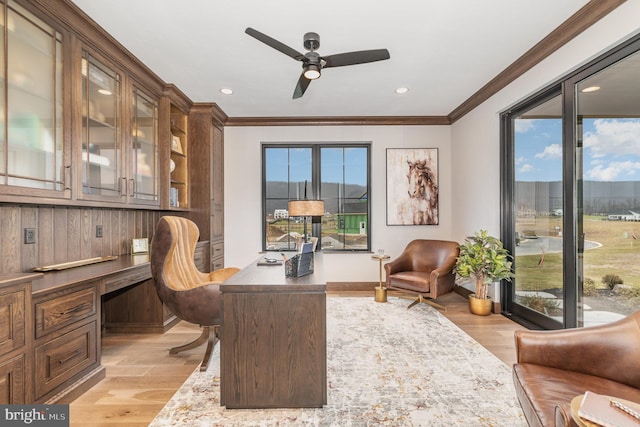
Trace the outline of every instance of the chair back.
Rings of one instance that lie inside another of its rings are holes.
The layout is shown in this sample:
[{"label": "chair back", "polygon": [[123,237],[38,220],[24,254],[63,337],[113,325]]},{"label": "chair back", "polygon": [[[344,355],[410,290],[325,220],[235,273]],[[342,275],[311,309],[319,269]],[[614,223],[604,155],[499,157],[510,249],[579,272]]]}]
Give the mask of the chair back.
[{"label": "chair back", "polygon": [[169,288],[175,290],[185,290],[190,289],[201,283],[208,281],[208,274],[200,272],[195,265],[194,258],[195,249],[199,236],[199,231],[196,224],[185,218],[174,216],[165,216],[160,218],[153,237],[151,247],[151,259],[152,275]]},{"label": "chair back", "polygon": [[410,242],[407,246],[404,251],[411,260],[412,268],[413,271],[430,271],[444,264],[446,260],[452,256],[458,257],[459,253],[459,244],[453,241],[435,240],[417,239]]},{"label": "chair back", "polygon": [[150,258],[152,275],[158,296],[168,309],[179,318],[189,322],[204,325],[216,325],[221,323],[220,297],[219,284],[209,281],[209,274],[200,272],[195,265],[194,258],[195,249],[199,234],[196,224],[187,219],[173,216],[163,216],[158,222],[152,239]]}]

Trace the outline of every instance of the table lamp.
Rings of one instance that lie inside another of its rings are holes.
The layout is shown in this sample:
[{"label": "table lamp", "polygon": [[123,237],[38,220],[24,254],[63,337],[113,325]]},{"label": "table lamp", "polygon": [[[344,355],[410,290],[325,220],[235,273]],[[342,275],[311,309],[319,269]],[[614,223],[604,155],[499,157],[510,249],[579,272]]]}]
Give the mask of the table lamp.
[{"label": "table lamp", "polygon": [[304,241],[308,243],[307,228],[307,217],[319,217],[324,215],[324,201],[320,200],[311,200],[307,199],[307,180],[305,183],[304,200],[290,200],[288,203],[288,211],[289,217],[303,217],[304,233]]}]

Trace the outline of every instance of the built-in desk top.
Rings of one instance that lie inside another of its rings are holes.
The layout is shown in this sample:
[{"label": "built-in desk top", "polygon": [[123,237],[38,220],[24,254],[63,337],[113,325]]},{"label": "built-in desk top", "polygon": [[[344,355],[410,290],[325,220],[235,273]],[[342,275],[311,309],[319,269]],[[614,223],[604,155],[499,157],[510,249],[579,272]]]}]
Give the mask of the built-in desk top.
[{"label": "built-in desk top", "polygon": [[286,277],[284,264],[272,265],[258,265],[258,261],[266,257],[281,259],[280,253],[267,253],[254,261],[219,286],[222,293],[235,292],[278,292],[278,287],[281,287],[283,292],[304,290],[310,292],[317,291],[322,292],[326,291],[326,282],[324,273],[323,258],[321,253],[314,253],[314,272],[305,276],[297,277]]},{"label": "built-in desk top", "polygon": [[95,264],[57,271],[53,271],[41,273],[42,277],[32,281],[32,293],[37,294],[38,292],[49,291],[66,286],[75,285],[107,278],[114,275],[123,274],[127,275],[135,273],[136,277],[141,280],[151,277],[149,258],[148,254],[141,254],[139,255],[121,255],[117,259]]}]

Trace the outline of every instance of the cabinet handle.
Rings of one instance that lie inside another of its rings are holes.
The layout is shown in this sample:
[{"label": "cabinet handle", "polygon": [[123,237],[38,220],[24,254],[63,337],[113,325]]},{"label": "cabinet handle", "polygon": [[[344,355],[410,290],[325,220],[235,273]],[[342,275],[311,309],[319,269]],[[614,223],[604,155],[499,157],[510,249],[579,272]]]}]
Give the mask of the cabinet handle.
[{"label": "cabinet handle", "polygon": [[71,360],[79,354],[79,350],[75,350],[72,354],[63,359],[59,360],[57,364],[62,365]]},{"label": "cabinet handle", "polygon": [[71,183],[72,175],[71,166],[65,166],[64,179],[64,189],[67,190],[71,190]]},{"label": "cabinet handle", "polygon": [[127,187],[128,183],[127,182],[127,178],[122,178],[121,192],[121,196],[127,196]]},{"label": "cabinet handle", "polygon": [[136,182],[134,178],[130,179],[130,193],[128,193],[132,196],[135,196],[136,192]]}]

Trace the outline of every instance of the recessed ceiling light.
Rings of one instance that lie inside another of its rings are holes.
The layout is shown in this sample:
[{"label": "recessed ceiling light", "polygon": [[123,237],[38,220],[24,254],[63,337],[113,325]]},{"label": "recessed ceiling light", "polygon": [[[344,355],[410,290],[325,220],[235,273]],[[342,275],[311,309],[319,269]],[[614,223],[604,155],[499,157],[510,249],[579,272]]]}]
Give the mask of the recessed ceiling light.
[{"label": "recessed ceiling light", "polygon": [[581,92],[585,93],[594,92],[600,90],[600,86],[588,86],[590,87],[583,88]]},{"label": "recessed ceiling light", "polygon": [[408,92],[409,90],[408,88],[404,87],[400,87],[395,90],[395,93],[399,94],[403,94]]},{"label": "recessed ceiling light", "polygon": [[227,95],[231,95],[235,92],[232,89],[228,88],[221,88],[220,91],[222,94]]},{"label": "recessed ceiling light", "polygon": [[106,89],[98,89],[98,92],[103,95],[112,95],[112,92]]}]

